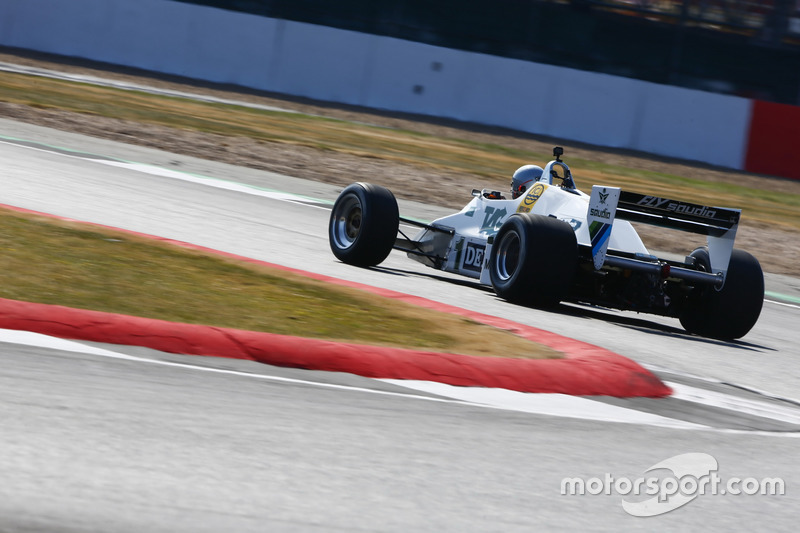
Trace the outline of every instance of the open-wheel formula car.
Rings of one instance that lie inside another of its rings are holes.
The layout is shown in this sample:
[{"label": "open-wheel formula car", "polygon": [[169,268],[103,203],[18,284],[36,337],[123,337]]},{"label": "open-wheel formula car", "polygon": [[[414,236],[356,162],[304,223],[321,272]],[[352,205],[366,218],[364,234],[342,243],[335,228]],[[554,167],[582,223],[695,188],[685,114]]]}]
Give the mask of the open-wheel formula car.
[{"label": "open-wheel formula car", "polygon": [[[555,147],[554,158],[516,198],[508,199],[496,191],[473,189],[472,199],[461,211],[425,224],[400,216],[396,199],[388,189],[372,184],[354,183],[343,190],[334,204],[329,223],[329,242],[334,255],[345,263],[363,267],[379,265],[394,248],[432,268],[467,276],[492,286],[498,296],[512,302],[544,308],[565,300],[678,318],[688,332],[720,339],[737,339],[747,334],[757,321],[763,304],[764,281],[761,267],[755,256],[733,247],[741,210],[715,207],[622,191],[618,188],[594,185],[589,196],[576,188],[570,169],[562,159],[563,149]],[[682,262],[655,257],[646,248],[630,221],[649,224],[707,235],[707,246],[692,250]],[[422,228],[412,239],[400,231],[399,222]]]}]

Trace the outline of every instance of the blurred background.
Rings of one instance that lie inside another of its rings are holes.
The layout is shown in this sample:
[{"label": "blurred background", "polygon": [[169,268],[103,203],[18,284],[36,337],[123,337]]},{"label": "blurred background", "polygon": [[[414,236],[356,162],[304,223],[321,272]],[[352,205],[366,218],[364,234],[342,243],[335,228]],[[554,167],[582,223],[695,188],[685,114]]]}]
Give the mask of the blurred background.
[{"label": "blurred background", "polygon": [[399,38],[433,45],[616,75],[648,81],[786,104],[800,104],[800,0],[380,0],[262,0],[178,0],[185,2]]}]

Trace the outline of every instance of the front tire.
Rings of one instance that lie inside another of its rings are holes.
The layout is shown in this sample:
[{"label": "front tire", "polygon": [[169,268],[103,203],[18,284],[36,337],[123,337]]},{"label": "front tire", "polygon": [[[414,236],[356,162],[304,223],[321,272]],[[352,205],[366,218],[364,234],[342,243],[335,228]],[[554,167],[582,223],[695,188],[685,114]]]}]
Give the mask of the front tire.
[{"label": "front tire", "polygon": [[570,225],[555,218],[529,214],[514,214],[506,221],[496,235],[492,247],[489,264],[491,283],[497,295],[512,302],[546,307],[555,305],[567,296],[577,268],[578,252],[576,236]]},{"label": "front tire", "polygon": [[366,267],[378,265],[389,255],[395,243],[399,227],[399,212],[397,202],[392,192],[381,186],[364,183],[354,183],[343,190],[334,204],[329,222],[329,241],[332,252],[342,262],[355,266]]},{"label": "front tire", "polygon": [[[707,337],[728,340],[741,338],[749,332],[758,320],[763,305],[764,293],[764,283],[763,272],[757,259],[745,251],[734,249],[729,264],[725,282],[722,289],[718,290],[712,286],[700,287],[693,290],[688,297],[686,307],[680,317],[681,324],[688,332]],[[694,258],[700,270],[711,271],[708,249],[703,247],[693,251],[689,256]]]}]

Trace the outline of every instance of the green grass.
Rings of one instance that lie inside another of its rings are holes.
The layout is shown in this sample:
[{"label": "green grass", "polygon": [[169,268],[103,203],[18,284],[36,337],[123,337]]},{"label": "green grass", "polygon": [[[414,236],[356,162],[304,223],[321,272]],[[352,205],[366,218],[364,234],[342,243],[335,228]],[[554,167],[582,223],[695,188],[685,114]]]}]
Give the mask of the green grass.
[{"label": "green grass", "polygon": [[[0,297],[181,322],[368,344],[397,346],[482,355],[507,355],[523,357],[551,357],[559,355],[544,347],[523,340],[509,333],[458,317],[430,311],[349,289],[340,288],[275,269],[257,267],[117,232],[0,210],[0,252],[4,260],[0,273]],[[486,342],[483,346],[469,346],[477,336]]]}]

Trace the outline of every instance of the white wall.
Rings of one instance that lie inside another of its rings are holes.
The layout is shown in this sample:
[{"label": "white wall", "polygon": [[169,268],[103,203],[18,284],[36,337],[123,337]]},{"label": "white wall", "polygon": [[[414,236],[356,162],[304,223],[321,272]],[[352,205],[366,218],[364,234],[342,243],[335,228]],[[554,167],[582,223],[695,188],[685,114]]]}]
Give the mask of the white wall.
[{"label": "white wall", "polygon": [[269,83],[267,66],[277,33],[278,21],[163,0],[1,0],[0,5],[0,44],[28,49],[84,58],[185,76],[252,86],[262,86]]},{"label": "white wall", "polygon": [[738,169],[743,169],[753,103],[747,99],[655,84],[648,84],[646,95],[647,100],[640,113],[640,128],[631,147],[646,152],[703,161]]},{"label": "white wall", "polygon": [[733,168],[742,168],[752,103],[747,100],[623,78],[431,46],[389,38],[288,21],[277,20],[163,0],[1,0],[0,5],[0,44],[90,59],[190,77],[337,102],[458,119],[605,146],[636,149],[657,154],[700,160]]}]

